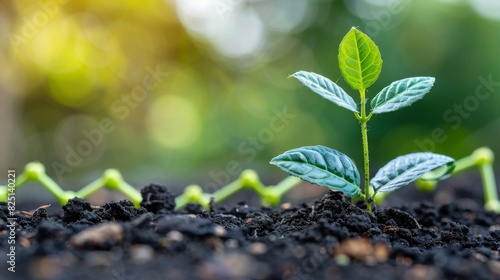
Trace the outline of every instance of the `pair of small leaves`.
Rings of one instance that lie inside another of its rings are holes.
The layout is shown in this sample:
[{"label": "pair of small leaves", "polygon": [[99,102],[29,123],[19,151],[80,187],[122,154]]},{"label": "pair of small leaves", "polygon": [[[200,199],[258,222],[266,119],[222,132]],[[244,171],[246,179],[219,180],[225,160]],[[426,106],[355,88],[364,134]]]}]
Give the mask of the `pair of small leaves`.
[{"label": "pair of small leaves", "polygon": [[[423,98],[430,90],[434,84],[435,78],[431,77],[413,77],[396,81],[392,83],[376,95],[371,102],[372,113],[376,114],[394,111],[411,105],[418,100]],[[327,78],[315,73],[303,71],[300,71],[290,76],[297,79],[303,84],[324,98],[355,113],[359,113],[357,105],[352,98],[339,86]]]},{"label": "pair of small leaves", "polygon": [[[361,195],[360,184],[360,175],[354,163],[349,157],[342,153],[333,149],[317,145],[319,146],[308,146],[290,150],[272,159],[270,163],[275,165],[292,175],[296,176],[308,182],[327,187],[333,190],[341,191],[353,198]],[[454,160],[447,156],[426,152],[421,153],[414,153],[398,157],[392,160],[379,170],[370,183],[376,192],[384,192],[393,191],[409,184],[428,172],[442,166],[447,167],[442,177],[452,172],[454,168]]]},{"label": "pair of small leaves", "polygon": [[[382,60],[378,47],[367,35],[356,29],[352,28],[343,39],[339,48],[339,66],[343,76],[347,83],[354,89],[361,90],[365,90],[377,80],[382,68]],[[371,103],[372,113],[376,114],[395,111],[401,108],[409,106],[429,92],[434,83],[435,79],[431,77],[414,77],[400,80],[393,82],[374,97]],[[311,72],[300,71],[290,76],[296,78],[303,84],[321,96],[338,105],[356,113],[359,113],[357,105],[352,98],[339,86],[327,78]]]}]

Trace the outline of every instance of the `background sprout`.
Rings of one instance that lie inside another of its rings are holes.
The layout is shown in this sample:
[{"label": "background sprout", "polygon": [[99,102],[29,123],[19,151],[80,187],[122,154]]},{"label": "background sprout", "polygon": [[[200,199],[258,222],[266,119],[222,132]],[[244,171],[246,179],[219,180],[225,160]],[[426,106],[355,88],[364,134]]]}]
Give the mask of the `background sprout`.
[{"label": "background sprout", "polygon": [[[243,189],[253,189],[261,198],[262,205],[275,206],[280,203],[283,195],[295,187],[302,181],[299,177],[289,176],[274,186],[263,186],[256,172],[252,170],[244,170],[238,179],[223,187],[213,194],[204,193],[199,185],[190,185],[185,188],[183,193],[176,198],[176,210],[183,208],[189,203],[197,203],[209,210],[211,198],[216,204],[221,202]],[[39,161],[26,164],[25,171],[16,179],[16,189],[29,181],[38,182],[54,196],[62,206],[69,200],[74,197],[86,198],[100,189],[106,188],[121,192],[138,207],[142,200],[141,194],[133,187],[124,181],[118,170],[114,169],[109,169],[104,172],[102,177],[92,182],[77,192],[64,191],[50,178],[45,173],[45,168]],[[493,152],[489,149],[484,147],[476,150],[469,156],[458,160],[452,174],[456,174],[475,167],[479,168],[483,182],[485,197],[485,209],[500,214],[500,202],[498,198],[493,170]],[[442,170],[438,170],[427,173],[420,177],[416,182],[417,187],[424,191],[433,191],[437,185],[437,180],[430,180],[437,177],[435,173]],[[8,201],[8,191],[7,186],[0,186],[0,201]],[[384,192],[374,197],[374,202],[379,205],[391,192]],[[370,195],[373,196],[373,190],[370,190]]]}]

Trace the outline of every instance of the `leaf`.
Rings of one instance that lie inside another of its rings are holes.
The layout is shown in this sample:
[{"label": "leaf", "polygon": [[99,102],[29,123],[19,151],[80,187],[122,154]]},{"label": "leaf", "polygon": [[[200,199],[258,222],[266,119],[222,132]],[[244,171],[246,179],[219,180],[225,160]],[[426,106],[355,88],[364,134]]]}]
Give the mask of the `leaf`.
[{"label": "leaf", "polygon": [[430,90],[435,82],[435,78],[431,77],[413,77],[395,81],[386,87],[373,98],[371,102],[372,112],[375,113],[382,113],[394,111],[409,106],[418,100],[423,98]]},{"label": "leaf", "polygon": [[336,104],[349,110],[354,112],[358,112],[357,105],[354,101],[343,89],[333,82],[327,78],[313,72],[299,71],[290,76],[298,79],[301,83],[309,88],[313,91],[321,96],[326,99]]},{"label": "leaf", "polygon": [[377,80],[382,68],[382,59],[378,48],[374,42],[365,34],[354,28],[351,29],[341,41],[339,49],[339,66],[343,76],[347,83],[355,90],[362,90],[366,89],[370,86]]},{"label": "leaf", "polygon": [[376,192],[386,192],[395,190],[409,184],[428,172],[442,166],[447,165],[448,169],[442,176],[444,176],[452,172],[455,166],[454,159],[447,156],[426,152],[414,153],[400,156],[392,160],[379,170],[370,183]]},{"label": "leaf", "polygon": [[358,171],[352,160],[344,154],[335,150],[322,146],[310,146],[302,147],[290,150],[272,159],[270,163],[277,166],[286,172],[314,184],[327,187],[333,190],[341,191],[353,198],[358,196],[360,181],[360,176]]}]

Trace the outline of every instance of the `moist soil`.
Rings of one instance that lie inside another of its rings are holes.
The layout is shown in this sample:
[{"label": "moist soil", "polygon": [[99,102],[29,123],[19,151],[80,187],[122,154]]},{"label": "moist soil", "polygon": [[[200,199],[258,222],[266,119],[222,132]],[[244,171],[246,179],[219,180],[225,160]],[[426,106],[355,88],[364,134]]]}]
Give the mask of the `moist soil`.
[{"label": "moist soil", "polygon": [[208,211],[192,203],[179,212],[174,212],[174,197],[164,185],[152,184],[142,188],[143,202],[137,210],[129,200],[113,201],[101,206],[94,206],[82,199],[74,198],[64,205],[59,214],[50,214],[42,207],[28,214],[17,212],[15,273],[8,271],[7,256],[9,252],[7,220],[8,214],[6,203],[0,203],[0,279],[282,279],[403,279],[408,280],[427,279],[500,279],[500,215],[483,211],[480,185],[476,180],[447,188],[424,195],[409,187],[407,192],[393,193],[385,207],[378,207],[373,214],[366,213],[362,202],[353,205],[343,193],[330,192],[313,202],[294,205],[287,203],[275,208],[250,206],[244,202],[213,206]]}]

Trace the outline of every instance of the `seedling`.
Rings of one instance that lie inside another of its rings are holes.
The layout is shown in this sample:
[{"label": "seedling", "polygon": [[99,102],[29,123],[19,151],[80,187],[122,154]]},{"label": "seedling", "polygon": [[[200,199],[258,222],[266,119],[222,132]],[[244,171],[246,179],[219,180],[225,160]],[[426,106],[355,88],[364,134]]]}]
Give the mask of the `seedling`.
[{"label": "seedling", "polygon": [[379,170],[370,181],[368,137],[367,124],[373,115],[395,111],[409,106],[426,95],[434,85],[435,77],[413,77],[395,81],[380,91],[371,101],[371,110],[367,115],[366,106],[367,101],[366,94],[368,88],[377,80],[382,68],[382,60],[378,47],[368,36],[353,27],[342,40],[339,49],[339,65],[342,75],[347,83],[355,90],[359,90],[360,100],[360,109],[351,97],[339,86],[327,78],[315,73],[303,71],[297,72],[290,76],[297,79],[304,85],[324,98],[340,106],[353,112],[356,119],[360,122],[363,154],[364,178],[364,193],[361,188],[360,175],[353,161],[346,155],[336,150],[323,146],[307,146],[290,150],[272,159],[270,163],[275,165],[290,174],[312,183],[345,193],[354,199],[361,198],[365,200],[368,212],[372,212],[372,203],[377,193],[382,192],[390,192],[407,185],[427,173],[442,166],[444,170],[429,180],[439,180],[449,175],[455,167],[455,161],[451,157],[428,152],[414,153],[400,156],[392,160]]}]

